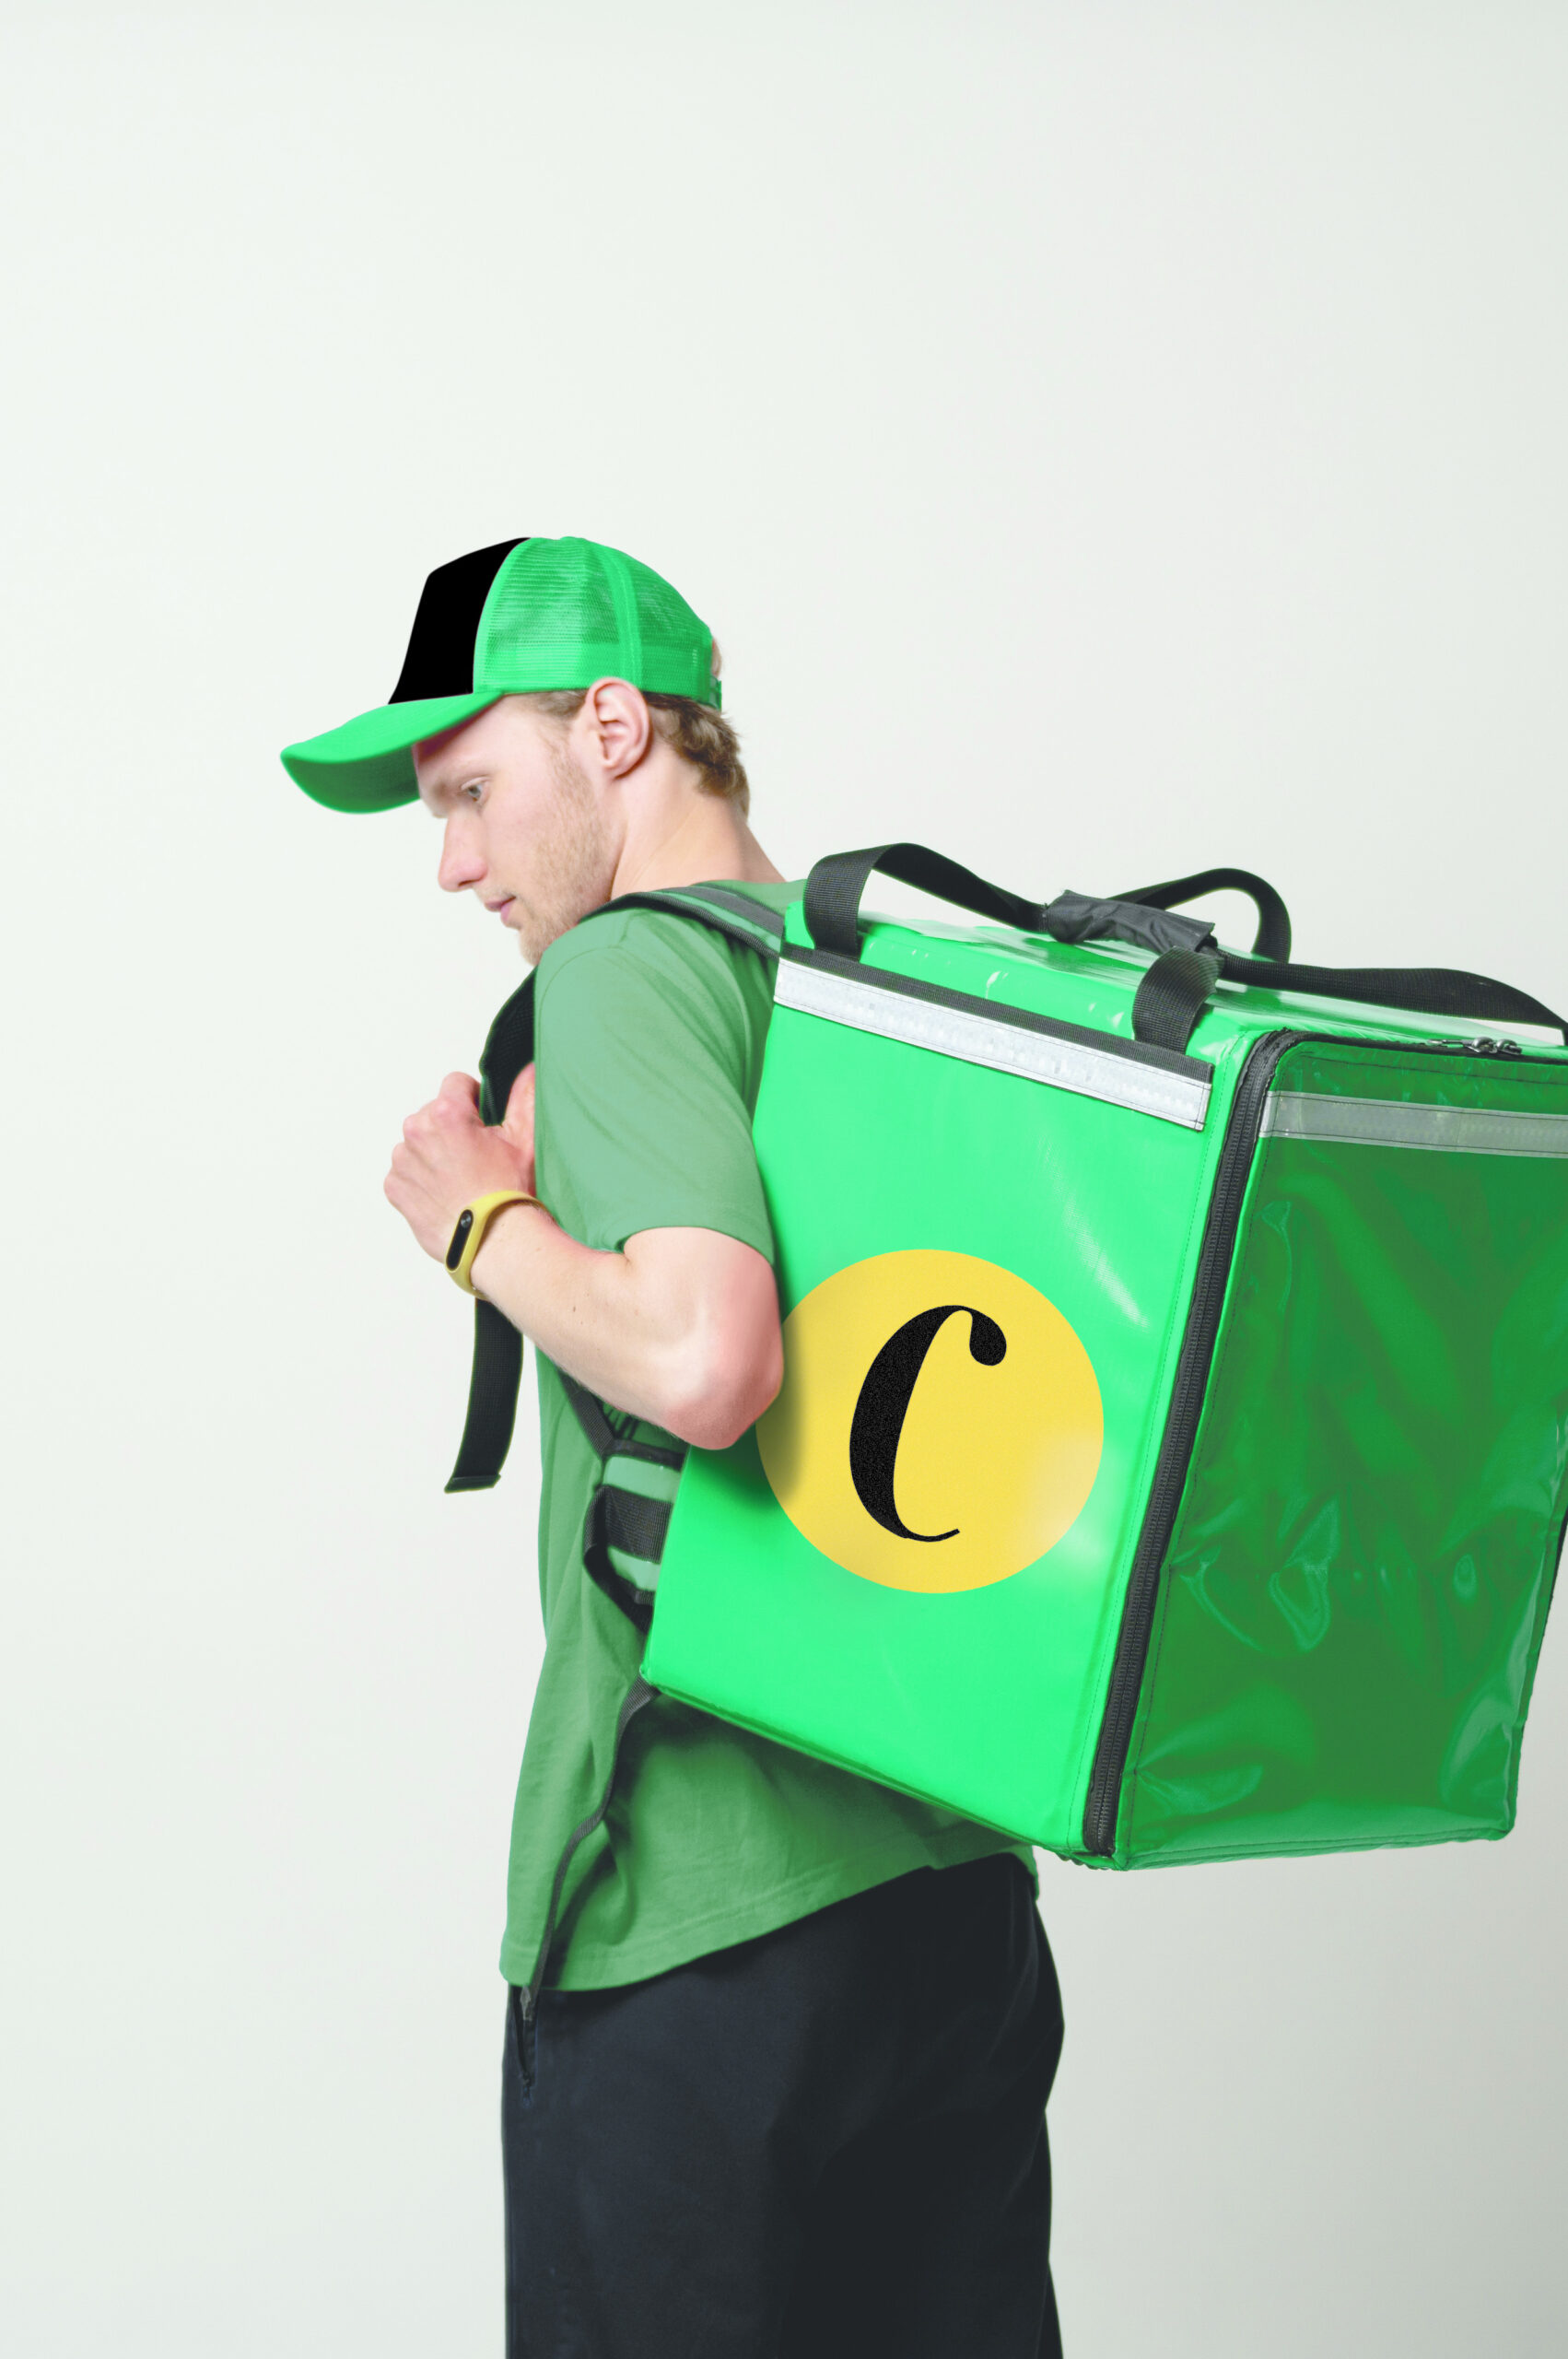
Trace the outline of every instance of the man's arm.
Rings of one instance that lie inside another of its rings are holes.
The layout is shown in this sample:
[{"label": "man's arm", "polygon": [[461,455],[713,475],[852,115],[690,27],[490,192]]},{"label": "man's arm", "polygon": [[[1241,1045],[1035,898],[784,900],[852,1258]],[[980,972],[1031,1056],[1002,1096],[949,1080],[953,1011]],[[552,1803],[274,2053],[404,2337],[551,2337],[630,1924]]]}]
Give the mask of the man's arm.
[{"label": "man's arm", "polygon": [[[718,1231],[689,1227],[652,1228],[632,1236],[619,1252],[594,1251],[568,1236],[540,1208],[511,1205],[495,1215],[472,1268],[474,1285],[552,1359],[599,1396],[703,1448],[725,1448],[764,1412],[782,1379],[782,1353],[776,1284],[769,1263],[756,1250]],[[449,1074],[438,1097],[405,1122],[384,1191],[428,1255],[441,1261],[462,1208],[479,1195],[506,1188],[534,1189],[532,1067],[518,1078],[502,1124],[486,1127],[478,1117],[478,1085],[467,1075]]]}]

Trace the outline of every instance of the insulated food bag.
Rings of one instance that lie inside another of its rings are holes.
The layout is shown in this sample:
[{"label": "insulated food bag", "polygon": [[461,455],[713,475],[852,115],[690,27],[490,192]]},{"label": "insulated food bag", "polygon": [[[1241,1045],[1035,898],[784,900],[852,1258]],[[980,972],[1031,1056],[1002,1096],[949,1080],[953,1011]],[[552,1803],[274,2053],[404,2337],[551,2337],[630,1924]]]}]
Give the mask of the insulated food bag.
[{"label": "insulated food bag", "polygon": [[[585,1533],[585,1567],[647,1630],[644,1680],[666,1694],[1067,1856],[1115,1868],[1504,1835],[1514,1820],[1522,1735],[1568,1504],[1568,1034],[1538,1001],[1474,975],[1293,967],[1284,905],[1260,878],[1218,870],[1108,900],[1025,901],[916,846],[890,846],[823,861],[783,917],[737,887],[703,886],[646,898],[758,949],[778,978],[754,1135],[777,1240],[786,1372],[778,1400],[733,1448],[655,1466],[626,1420],[568,1385],[605,1465]],[[493,1480],[509,1431],[521,1343],[486,1304],[457,1488]],[[891,922],[860,910],[873,868],[942,895],[984,923]],[[1222,884],[1250,891],[1260,915],[1255,956],[1226,952],[1180,905]],[[529,1050],[527,985],[497,1022],[485,1064],[492,1118]]]}]

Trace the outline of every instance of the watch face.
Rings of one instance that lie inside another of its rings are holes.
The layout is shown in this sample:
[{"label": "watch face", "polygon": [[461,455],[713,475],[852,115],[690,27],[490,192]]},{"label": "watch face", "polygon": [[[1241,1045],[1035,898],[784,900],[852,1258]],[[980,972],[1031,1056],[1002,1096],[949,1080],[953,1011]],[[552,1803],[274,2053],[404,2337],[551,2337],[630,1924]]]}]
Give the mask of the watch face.
[{"label": "watch face", "polygon": [[445,1257],[446,1266],[450,1272],[455,1272],[461,1262],[464,1248],[474,1225],[474,1215],[471,1209],[465,1208],[458,1219]]}]

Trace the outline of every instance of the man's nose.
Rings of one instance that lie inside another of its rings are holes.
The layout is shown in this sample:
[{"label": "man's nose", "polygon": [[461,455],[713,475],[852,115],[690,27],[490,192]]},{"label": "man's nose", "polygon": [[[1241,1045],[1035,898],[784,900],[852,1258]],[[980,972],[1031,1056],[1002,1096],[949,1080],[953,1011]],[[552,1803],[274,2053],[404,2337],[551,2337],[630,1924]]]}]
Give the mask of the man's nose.
[{"label": "man's nose", "polygon": [[486,873],[486,864],[470,830],[463,826],[462,816],[454,814],[446,821],[437,880],[443,890],[455,892],[475,886]]}]

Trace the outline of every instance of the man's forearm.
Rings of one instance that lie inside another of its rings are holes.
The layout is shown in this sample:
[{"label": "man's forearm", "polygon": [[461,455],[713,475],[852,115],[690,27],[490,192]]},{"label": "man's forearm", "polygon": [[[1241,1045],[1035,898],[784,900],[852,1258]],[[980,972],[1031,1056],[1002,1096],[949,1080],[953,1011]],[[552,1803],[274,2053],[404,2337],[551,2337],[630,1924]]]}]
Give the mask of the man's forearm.
[{"label": "man's forearm", "polygon": [[474,1285],[551,1358],[603,1397],[642,1414],[653,1414],[649,1402],[671,1391],[669,1361],[678,1350],[680,1338],[662,1335],[636,1303],[626,1254],[592,1250],[570,1237],[539,1206],[513,1205],[494,1215],[471,1271]]},{"label": "man's forearm", "polygon": [[703,1447],[724,1448],[761,1414],[778,1386],[781,1360],[772,1274],[759,1253],[705,1230],[661,1230],[632,1238],[619,1253],[593,1250],[567,1235],[541,1207],[513,1204],[494,1216],[472,1269],[474,1284],[552,1360],[601,1397]]},{"label": "man's forearm", "polygon": [[[725,1448],[763,1413],[781,1380],[782,1356],[777,1289],[764,1253],[721,1232],[698,1228],[651,1228],[629,1238],[621,1252],[594,1251],[572,1238],[537,1204],[515,1203],[496,1213],[471,1266],[473,1285],[556,1363],[608,1402],[632,1412],[701,1447]],[[426,1254],[441,1261],[462,1207],[491,1191],[534,1189],[532,1067],[514,1085],[504,1122],[488,1126],[479,1119],[479,1084],[467,1074],[448,1074],[436,1099],[407,1119],[384,1186],[388,1199],[405,1218]]]}]

